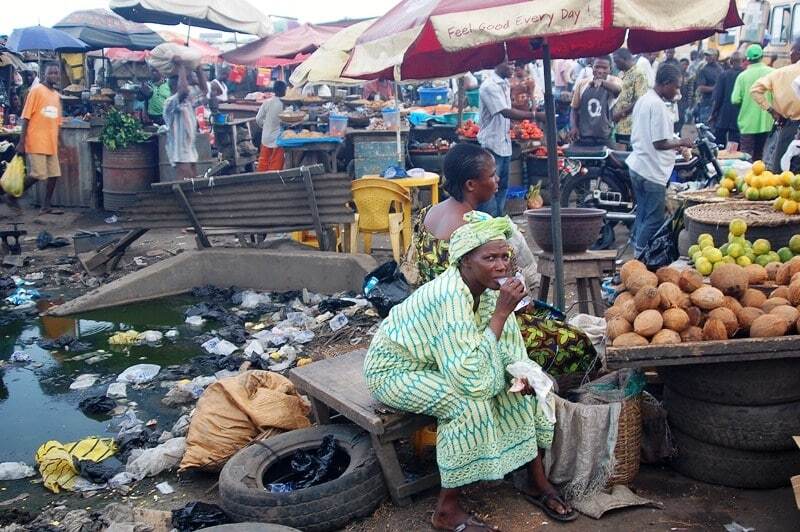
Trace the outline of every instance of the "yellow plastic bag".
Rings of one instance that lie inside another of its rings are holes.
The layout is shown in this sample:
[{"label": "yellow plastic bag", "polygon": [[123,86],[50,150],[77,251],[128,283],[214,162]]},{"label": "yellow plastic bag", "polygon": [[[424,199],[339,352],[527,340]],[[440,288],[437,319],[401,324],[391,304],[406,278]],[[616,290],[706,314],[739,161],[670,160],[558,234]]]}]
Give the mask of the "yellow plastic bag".
[{"label": "yellow plastic bag", "polygon": [[112,438],[89,437],[79,441],[63,444],[54,440],[49,441],[39,447],[35,455],[35,459],[46,487],[57,494],[62,489],[72,491],[79,473],[74,464],[74,458],[99,462],[115,454],[117,449]]},{"label": "yellow plastic bag", "polygon": [[24,184],[26,173],[24,158],[19,155],[15,155],[12,160],[7,166],[0,180],[0,186],[4,191],[10,195],[18,198],[24,193]]}]

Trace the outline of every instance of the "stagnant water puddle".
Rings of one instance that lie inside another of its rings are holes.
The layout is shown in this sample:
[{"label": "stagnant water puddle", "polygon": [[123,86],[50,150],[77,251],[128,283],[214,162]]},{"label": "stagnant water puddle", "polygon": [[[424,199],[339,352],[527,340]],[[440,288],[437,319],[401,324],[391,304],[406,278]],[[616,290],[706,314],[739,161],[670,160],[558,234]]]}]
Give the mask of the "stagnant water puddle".
[{"label": "stagnant water puddle", "polygon": [[[103,310],[68,318],[34,317],[0,327],[0,360],[7,361],[15,351],[22,351],[31,356],[32,364],[7,364],[0,371],[0,429],[4,435],[0,444],[0,461],[22,461],[32,465],[35,450],[47,440],[74,441],[90,435],[113,436],[108,419],[92,419],[79,410],[78,403],[86,397],[104,393],[108,383],[129,366],[146,362],[166,367],[184,363],[203,352],[200,346],[191,339],[202,331],[184,326],[184,308],[198,300],[185,296]],[[138,403],[137,411],[143,420],[157,419],[161,427],[168,427],[181,415],[178,409],[164,407],[160,402],[166,390],[157,386],[141,390],[128,386],[128,401]],[[144,345],[124,349],[109,347],[108,339],[114,332],[131,329],[141,331],[152,329],[164,332],[174,328],[181,333],[175,341],[164,342],[160,347]],[[79,353],[44,350],[35,343],[40,338],[54,339],[66,333],[92,345],[92,350],[105,350],[111,357],[94,364],[87,364],[85,360],[70,360]],[[93,387],[83,390],[69,390],[76,376],[84,373],[97,373],[102,377]]]}]

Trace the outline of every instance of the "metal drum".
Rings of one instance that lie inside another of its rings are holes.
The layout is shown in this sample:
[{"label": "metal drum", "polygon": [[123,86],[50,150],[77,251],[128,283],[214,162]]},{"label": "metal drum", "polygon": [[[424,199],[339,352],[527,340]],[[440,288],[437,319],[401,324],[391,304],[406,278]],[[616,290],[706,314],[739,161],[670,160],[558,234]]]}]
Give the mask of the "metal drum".
[{"label": "metal drum", "polygon": [[156,144],[151,141],[133,144],[125,148],[113,150],[103,147],[103,197],[104,209],[113,211],[121,209],[134,203],[138,193],[148,190],[151,183],[157,179],[158,170]]}]

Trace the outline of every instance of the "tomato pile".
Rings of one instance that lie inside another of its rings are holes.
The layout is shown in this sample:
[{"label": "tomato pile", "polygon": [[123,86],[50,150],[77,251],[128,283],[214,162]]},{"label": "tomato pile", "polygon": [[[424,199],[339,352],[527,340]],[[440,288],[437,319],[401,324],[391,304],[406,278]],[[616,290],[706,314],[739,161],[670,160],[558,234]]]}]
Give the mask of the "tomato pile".
[{"label": "tomato pile", "polygon": [[[546,158],[548,154],[548,150],[546,147],[542,146],[535,149],[532,153],[533,156],[539,158]],[[562,158],[564,157],[564,152],[562,148],[558,146],[557,151],[557,157]]]},{"label": "tomato pile", "polygon": [[477,138],[479,130],[479,126],[470,119],[465,122],[462,127],[457,129],[456,132],[459,135],[468,138]]},{"label": "tomato pile", "polygon": [[511,139],[528,140],[541,140],[544,136],[542,131],[537,124],[528,120],[524,120],[513,125],[510,133]]}]

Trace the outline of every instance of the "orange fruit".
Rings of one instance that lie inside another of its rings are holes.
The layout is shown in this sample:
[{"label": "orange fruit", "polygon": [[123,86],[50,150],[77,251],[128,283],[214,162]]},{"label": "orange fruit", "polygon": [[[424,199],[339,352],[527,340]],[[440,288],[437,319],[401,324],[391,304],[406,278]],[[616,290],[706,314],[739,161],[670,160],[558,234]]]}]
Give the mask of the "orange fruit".
[{"label": "orange fruit", "polygon": [[752,170],[755,176],[756,175],[760,175],[765,171],[766,167],[764,162],[760,160],[753,162]]},{"label": "orange fruit", "polygon": [[793,200],[785,200],[782,207],[782,210],[785,214],[790,215],[796,214],[798,209],[798,203]]}]

